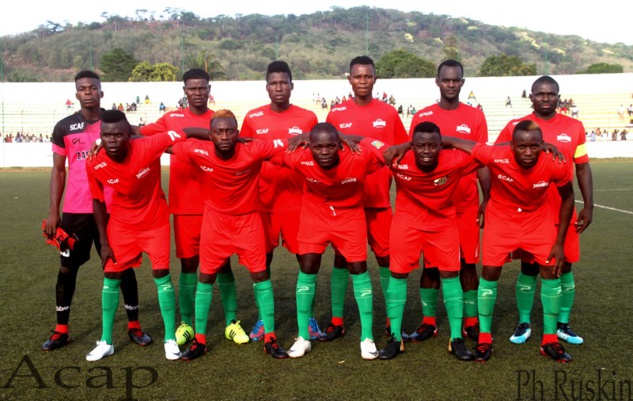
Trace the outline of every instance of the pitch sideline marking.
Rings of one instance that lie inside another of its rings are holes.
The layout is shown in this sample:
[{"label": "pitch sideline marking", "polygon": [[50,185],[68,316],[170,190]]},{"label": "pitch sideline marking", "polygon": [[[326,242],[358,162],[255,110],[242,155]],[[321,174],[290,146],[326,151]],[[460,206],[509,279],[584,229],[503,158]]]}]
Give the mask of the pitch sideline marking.
[{"label": "pitch sideline marking", "polygon": [[[605,209],[619,212],[633,215],[633,211],[624,210],[606,206],[601,205],[597,204],[594,204],[594,207],[597,207]],[[583,203],[582,201],[576,200],[574,201],[577,203]]]}]

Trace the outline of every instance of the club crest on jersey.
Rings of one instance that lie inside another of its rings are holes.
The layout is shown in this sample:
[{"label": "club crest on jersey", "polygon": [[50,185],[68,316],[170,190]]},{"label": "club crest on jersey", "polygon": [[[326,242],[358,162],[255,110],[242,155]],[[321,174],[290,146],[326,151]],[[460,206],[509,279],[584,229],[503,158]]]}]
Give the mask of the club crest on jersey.
[{"label": "club crest on jersey", "polygon": [[371,145],[375,147],[377,149],[381,149],[385,144],[382,142],[378,140],[375,140],[371,142]]},{"label": "club crest on jersey", "polygon": [[532,186],[534,187],[532,188],[537,188],[548,187],[549,185],[549,183],[544,181],[540,181]]},{"label": "club crest on jersey", "polygon": [[560,133],[562,134],[557,135],[557,141],[561,142],[570,143],[572,139],[571,138],[570,136],[565,133]]},{"label": "club crest on jersey", "polygon": [[258,111],[260,112],[253,113],[249,115],[249,118],[253,118],[262,116],[264,115],[263,111]]},{"label": "club crest on jersey", "polygon": [[448,181],[448,177],[446,176],[444,177],[443,177],[436,179],[433,181],[435,186],[440,186],[446,184]]},{"label": "club crest on jersey", "polygon": [[289,128],[288,133],[291,135],[299,135],[303,133],[303,130],[300,128],[296,126],[292,126],[294,127]]},{"label": "club crest on jersey", "polygon": [[146,169],[142,169],[136,174],[136,178],[139,179],[146,175],[150,172],[150,168],[144,168]]},{"label": "club crest on jersey", "polygon": [[375,128],[382,127],[386,127],[386,123],[385,121],[381,119],[378,119],[373,122],[373,127]]},{"label": "club crest on jersey", "polygon": [[256,135],[258,135],[267,134],[269,131],[269,129],[267,128],[263,129],[257,129],[256,131]]},{"label": "club crest on jersey", "polygon": [[343,129],[350,128],[352,127],[352,123],[341,123],[340,125],[339,123],[339,128]]},{"label": "club crest on jersey", "polygon": [[461,124],[456,127],[456,131],[465,134],[469,134],[471,133],[471,129],[465,124]]}]

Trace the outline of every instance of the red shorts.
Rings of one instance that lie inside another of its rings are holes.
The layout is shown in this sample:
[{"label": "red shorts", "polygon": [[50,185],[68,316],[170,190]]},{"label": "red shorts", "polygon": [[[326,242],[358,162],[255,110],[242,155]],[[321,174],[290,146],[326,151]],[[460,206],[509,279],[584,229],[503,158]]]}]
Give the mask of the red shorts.
[{"label": "red shorts", "polygon": [[556,230],[550,210],[546,207],[530,212],[487,207],[486,211],[483,238],[483,266],[501,266],[505,264],[512,252],[519,249],[534,255],[534,262],[544,266],[552,266],[556,264],[553,258],[548,264],[546,261],[556,240]]},{"label": "red shorts", "polygon": [[153,270],[164,269],[169,269],[170,263],[170,225],[168,223],[152,230],[139,231],[118,225],[116,221],[110,220],[107,227],[107,237],[117,263],[115,265],[110,258],[104,267],[104,272],[120,272],[131,267],[137,267],[141,265],[143,252],[147,253],[150,259]]},{"label": "red shorts", "polygon": [[283,246],[292,254],[299,254],[299,245],[297,239],[299,227],[300,213],[298,210],[293,212],[262,212],[261,216],[264,227],[266,239],[266,253],[272,253],[275,248],[279,246],[279,238],[281,237]]},{"label": "red shorts", "polygon": [[229,215],[215,211],[207,207],[204,214],[201,235],[200,260],[200,273],[211,274],[217,273],[231,255],[235,253],[239,256],[239,263],[243,265],[251,272],[259,272],[266,269],[266,263],[263,226],[259,212],[255,212],[242,215]]},{"label": "red shorts", "polygon": [[[576,232],[576,228],[573,221],[569,226],[566,234],[564,246],[564,254],[565,256],[564,261],[568,263],[577,263],[580,259],[580,246],[579,242],[580,235]],[[520,259],[525,262],[534,263],[534,257],[529,253],[519,250],[512,253],[512,259]],[[555,230],[558,231],[558,225],[555,225]]]},{"label": "red shorts", "polygon": [[200,235],[203,217],[202,215],[173,215],[174,232],[176,248],[176,254],[177,258],[182,259],[191,258],[199,255],[200,247]]},{"label": "red shorts", "polygon": [[469,208],[465,210],[457,210],[457,225],[459,232],[459,238],[461,257],[466,263],[475,264],[479,262],[479,252],[480,228],[477,221],[478,213],[478,208]]},{"label": "red shorts", "polygon": [[459,237],[459,232],[456,226],[447,226],[445,230],[437,231],[424,231],[410,225],[403,219],[399,219],[397,212],[390,229],[391,241],[390,270],[396,273],[409,273],[419,267],[420,253],[424,254],[425,265],[435,267],[444,271],[460,271]]},{"label": "red shorts", "polygon": [[368,242],[372,250],[377,257],[385,257],[390,255],[390,238],[388,234],[390,229],[393,215],[391,208],[365,208],[365,212],[367,228],[367,234]]},{"label": "red shorts", "polygon": [[330,243],[349,262],[359,262],[366,261],[367,255],[367,233],[365,215],[363,207],[351,208],[337,208],[321,205],[306,205],[305,201],[302,206],[298,236],[299,254],[317,253],[322,254]]}]

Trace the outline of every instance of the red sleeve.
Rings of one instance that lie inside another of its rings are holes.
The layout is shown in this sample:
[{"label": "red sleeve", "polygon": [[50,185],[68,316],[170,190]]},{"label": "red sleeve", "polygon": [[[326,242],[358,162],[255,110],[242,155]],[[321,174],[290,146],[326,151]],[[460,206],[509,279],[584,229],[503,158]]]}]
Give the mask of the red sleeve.
[{"label": "red sleeve", "polygon": [[396,145],[410,141],[410,138],[399,115],[397,115],[395,119],[394,126],[394,145]]},{"label": "red sleeve", "polygon": [[381,162],[383,167],[385,165],[384,161],[384,157],[383,153],[388,147],[388,145],[378,140],[370,138],[365,138],[360,141],[361,148],[368,149],[371,153],[376,158]]},{"label": "red sleeve", "polygon": [[247,114],[244,118],[240,132],[240,136],[244,138],[253,138],[255,137],[253,128],[252,128],[250,124],[250,120]]},{"label": "red sleeve", "polygon": [[[93,172],[94,171],[93,166],[96,162],[94,163],[90,163],[87,169],[88,182],[92,198],[105,203],[105,198],[103,186],[96,178]],[[97,160],[99,159],[94,159]]]},{"label": "red sleeve", "polygon": [[484,165],[487,165],[491,159],[494,147],[489,145],[479,143],[474,146],[471,155],[472,157]]},{"label": "red sleeve", "polygon": [[169,130],[165,122],[165,115],[164,115],[155,122],[156,123],[151,123],[147,125],[140,127],[140,131],[142,135],[147,136],[152,136],[157,134]]}]

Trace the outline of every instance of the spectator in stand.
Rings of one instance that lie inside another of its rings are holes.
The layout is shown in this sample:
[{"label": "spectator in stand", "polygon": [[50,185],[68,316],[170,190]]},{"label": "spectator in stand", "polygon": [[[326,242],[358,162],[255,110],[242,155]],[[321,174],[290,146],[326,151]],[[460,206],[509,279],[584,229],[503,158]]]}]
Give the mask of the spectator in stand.
[{"label": "spectator in stand", "polygon": [[507,108],[508,106],[512,108],[511,98],[509,96],[506,98],[505,105]]},{"label": "spectator in stand", "polygon": [[627,140],[626,136],[628,132],[627,131],[626,129],[623,129],[620,134],[621,138],[622,141],[626,141]]},{"label": "spectator in stand", "polygon": [[617,141],[617,137],[619,132],[618,131],[617,129],[614,129],[612,133],[612,141]]}]

